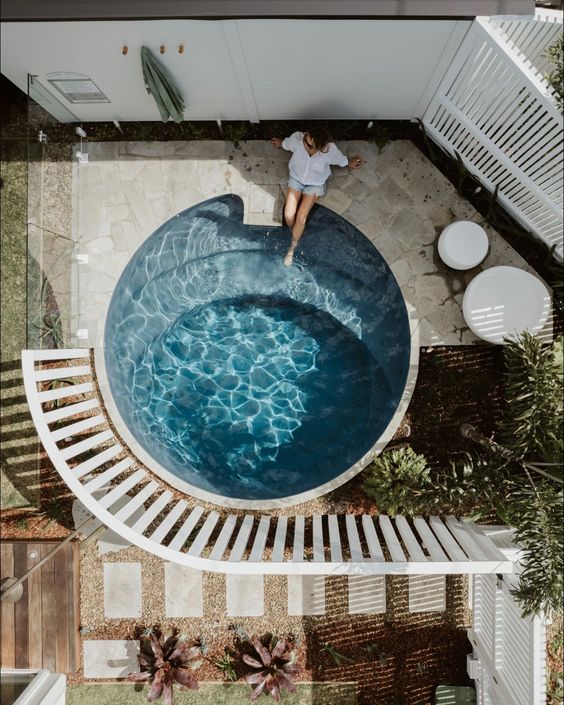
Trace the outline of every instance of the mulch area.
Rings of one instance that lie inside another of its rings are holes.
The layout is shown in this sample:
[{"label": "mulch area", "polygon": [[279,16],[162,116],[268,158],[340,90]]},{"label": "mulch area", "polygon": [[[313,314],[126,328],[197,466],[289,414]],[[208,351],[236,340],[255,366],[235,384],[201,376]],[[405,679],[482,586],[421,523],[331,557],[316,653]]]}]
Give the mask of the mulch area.
[{"label": "mulch area", "polygon": [[503,347],[490,345],[463,346],[422,348],[420,353],[419,370],[416,386],[407,414],[411,429],[409,443],[415,451],[424,454],[431,464],[445,466],[452,460],[476,448],[472,441],[462,438],[460,431],[461,424],[466,422],[473,425],[487,437],[493,433],[502,408]]},{"label": "mulch area", "polygon": [[[328,625],[313,634],[309,645],[309,654],[321,654],[309,663],[313,681],[357,681],[358,705],[421,705],[432,702],[433,689],[439,684],[471,685],[466,670],[466,656],[471,650],[465,631],[442,624],[426,624],[424,614],[419,622],[410,624],[385,623],[372,626],[365,623],[360,624],[361,629],[355,629],[350,620]],[[351,657],[351,661],[337,666],[328,653],[319,652],[324,641],[331,641],[343,655]],[[341,646],[342,636],[335,639],[336,634],[344,635],[344,641],[352,642],[352,649]]]}]

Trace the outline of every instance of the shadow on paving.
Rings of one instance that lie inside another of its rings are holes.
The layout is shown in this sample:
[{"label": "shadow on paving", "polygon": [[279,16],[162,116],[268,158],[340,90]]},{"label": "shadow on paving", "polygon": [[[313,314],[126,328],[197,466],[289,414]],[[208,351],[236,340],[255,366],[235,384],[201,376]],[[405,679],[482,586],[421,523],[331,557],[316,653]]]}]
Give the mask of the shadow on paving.
[{"label": "shadow on paving", "polygon": [[0,464],[1,500],[3,509],[13,509],[36,508],[39,503],[39,443],[36,431],[27,406],[19,360],[15,361],[1,362],[0,375],[1,399],[0,415],[2,424],[0,451]]},{"label": "shadow on paving", "polygon": [[[146,703],[147,689],[131,684],[88,684],[67,688],[66,705],[106,705],[110,703],[119,703],[119,705],[141,705]],[[202,683],[197,691],[183,691],[175,688],[173,701],[175,705],[248,705],[251,687],[245,684]],[[283,693],[284,705],[356,705],[356,689],[354,683],[303,683],[298,685],[297,694]],[[259,699],[268,702],[271,698],[262,697]]]}]

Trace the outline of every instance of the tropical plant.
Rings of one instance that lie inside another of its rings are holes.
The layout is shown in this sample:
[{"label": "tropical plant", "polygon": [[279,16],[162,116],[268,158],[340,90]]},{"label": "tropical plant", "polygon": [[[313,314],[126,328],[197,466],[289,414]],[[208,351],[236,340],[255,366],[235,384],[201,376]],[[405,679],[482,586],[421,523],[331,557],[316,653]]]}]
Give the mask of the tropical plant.
[{"label": "tropical plant", "polygon": [[245,124],[241,123],[224,123],[222,127],[222,139],[233,142],[234,147],[238,149],[240,145],[240,141],[244,141],[246,137],[247,131]]},{"label": "tropical plant", "polygon": [[366,494],[374,500],[379,510],[393,516],[397,514],[411,514],[423,511],[428,504],[431,485],[430,470],[424,456],[416,453],[409,446],[387,451],[375,458],[365,471],[363,489]]},{"label": "tropical plant", "polygon": [[562,705],[564,698],[564,680],[562,671],[556,673],[551,671],[548,678],[549,684],[549,689],[547,693],[548,701],[553,705]]},{"label": "tropical plant", "polygon": [[190,645],[187,641],[182,641],[176,632],[165,638],[158,630],[149,630],[147,637],[141,639],[141,650],[137,657],[141,669],[141,673],[133,673],[128,676],[128,680],[136,682],[149,682],[150,686],[147,698],[147,702],[153,702],[163,696],[164,705],[172,705],[173,687],[174,682],[189,689],[198,689],[198,683],[191,671],[197,669],[202,663],[200,647],[196,645]]},{"label": "tropical plant", "polygon": [[547,481],[540,485],[520,494],[519,499],[512,503],[512,523],[515,527],[515,541],[523,545],[522,570],[519,576],[518,586],[511,592],[520,601],[524,616],[545,612],[554,614],[562,611],[562,597],[564,593],[563,577],[564,573],[564,498],[562,490],[557,490]]},{"label": "tropical plant", "polygon": [[[446,151],[438,143],[434,142],[432,138],[430,138],[423,122],[420,118],[414,118],[414,120],[418,125],[423,137],[423,142],[429,153],[432,160],[435,161],[446,156]],[[436,151],[437,147],[439,148],[439,152]]]},{"label": "tropical plant", "polygon": [[521,457],[526,457],[530,460],[536,460],[561,464],[563,456],[563,447],[562,424],[563,420],[562,397],[563,390],[562,367],[562,338],[560,337],[552,346],[543,344],[537,336],[525,332],[517,339],[508,341],[504,349],[505,372],[504,377],[504,391],[506,402],[506,407],[500,427],[500,441]]},{"label": "tropical plant", "polygon": [[522,546],[521,571],[518,585],[512,592],[520,602],[524,615],[560,612],[562,608],[564,561],[564,507],[562,467],[562,340],[558,340],[551,347],[526,332],[519,339],[508,342],[504,349],[506,368],[504,378],[506,407],[500,429],[501,445],[484,436],[467,424],[462,427],[463,434],[487,449],[490,458],[484,461],[489,468],[492,490],[485,489],[484,494],[501,520],[515,527],[515,541]]},{"label": "tropical plant", "polygon": [[208,654],[209,650],[209,645],[205,636],[201,635],[197,638],[196,643],[197,646],[198,644],[201,654],[205,656]]},{"label": "tropical plant", "polygon": [[245,676],[245,680],[248,684],[256,686],[249,697],[253,702],[263,693],[272,696],[276,703],[280,701],[282,689],[294,693],[296,689],[291,677],[303,670],[296,663],[296,655],[286,640],[272,637],[266,647],[258,637],[252,637],[251,642],[260,660],[247,654],[243,654],[243,661],[254,669],[252,673]]},{"label": "tropical plant", "polygon": [[385,146],[390,142],[391,137],[389,129],[380,122],[378,121],[371,121],[366,131],[366,140],[376,145],[377,149],[379,154]]},{"label": "tropical plant", "polygon": [[36,321],[31,324],[38,330],[39,337],[47,341],[47,347],[64,348],[64,337],[61,317],[58,309],[51,313],[47,312],[48,305],[48,301],[53,298],[53,291],[47,278],[43,272],[37,305],[39,314]]},{"label": "tropical plant", "polygon": [[242,625],[234,624],[230,624],[228,629],[233,632],[234,637],[236,641],[241,642],[250,642],[250,637],[247,632]]},{"label": "tropical plant", "polygon": [[369,656],[376,659],[380,665],[384,665],[389,655],[382,649],[380,645],[372,641],[361,649]]},{"label": "tropical plant", "polygon": [[43,318],[42,323],[39,327],[41,338],[51,339],[54,348],[64,348],[64,337],[61,317],[59,313],[55,314],[46,314]]},{"label": "tropical plant", "polygon": [[[45,389],[50,391],[67,386],[72,386],[75,382],[69,379],[57,379],[55,380],[50,380],[45,382]],[[67,396],[60,399],[55,399],[50,402],[49,403],[53,409],[59,408],[68,405],[72,403]]]},{"label": "tropical plant", "polygon": [[322,645],[321,650],[329,654],[336,665],[339,666],[344,662],[353,663],[353,659],[341,653],[334,648],[330,642],[326,642]]},{"label": "tropical plant", "polygon": [[558,107],[562,113],[564,110],[564,38],[561,37],[545,51],[545,56],[549,62],[551,70],[545,77],[553,90]]},{"label": "tropical plant", "polygon": [[234,659],[231,653],[225,648],[223,652],[218,658],[207,658],[224,676],[228,680],[233,681],[237,681],[237,674],[234,665]]}]

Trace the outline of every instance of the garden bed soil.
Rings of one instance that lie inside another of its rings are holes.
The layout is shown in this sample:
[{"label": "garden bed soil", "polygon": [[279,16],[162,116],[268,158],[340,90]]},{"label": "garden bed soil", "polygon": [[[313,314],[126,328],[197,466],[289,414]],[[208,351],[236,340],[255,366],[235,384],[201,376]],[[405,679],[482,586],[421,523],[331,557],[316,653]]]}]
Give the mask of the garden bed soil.
[{"label": "garden bed soil", "polygon": [[461,436],[460,427],[462,423],[469,423],[486,436],[492,436],[502,411],[503,397],[502,381],[504,368],[503,347],[486,344],[477,344],[472,346],[429,347],[421,349],[418,375],[415,389],[407,414],[411,428],[409,444],[416,452],[421,453],[436,467],[448,467],[449,463],[476,449],[474,442]]}]

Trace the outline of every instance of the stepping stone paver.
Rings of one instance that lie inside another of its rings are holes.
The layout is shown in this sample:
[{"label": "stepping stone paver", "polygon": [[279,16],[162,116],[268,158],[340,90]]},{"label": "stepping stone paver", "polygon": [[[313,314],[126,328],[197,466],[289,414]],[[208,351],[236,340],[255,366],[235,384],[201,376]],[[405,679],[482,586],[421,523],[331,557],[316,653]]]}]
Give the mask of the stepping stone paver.
[{"label": "stepping stone paver", "polygon": [[137,562],[127,563],[104,563],[104,613],[106,618],[136,618],[141,616],[142,603],[141,594],[141,564]]},{"label": "stepping stone paver", "polygon": [[262,616],[264,613],[264,583],[262,575],[254,575],[226,574],[226,607],[228,616]]},{"label": "stepping stone paver", "polygon": [[446,580],[445,576],[429,575],[411,575],[409,578],[409,612],[421,612],[444,611],[446,608]]},{"label": "stepping stone paver", "polygon": [[386,589],[385,576],[349,576],[348,581],[348,588],[349,610],[349,614],[368,614],[385,613],[386,609]]},{"label": "stepping stone paver", "polygon": [[295,616],[308,615],[312,616],[325,614],[325,577],[321,575],[288,575],[287,583],[288,587],[288,615]]},{"label": "stepping stone paver", "polygon": [[174,563],[165,563],[164,569],[165,582],[164,586],[165,598],[165,617],[203,617],[202,571]]},{"label": "stepping stone paver", "polygon": [[139,642],[134,640],[84,640],[83,645],[84,678],[100,679],[119,678],[125,677],[130,673],[139,671],[137,656],[139,652]]}]

